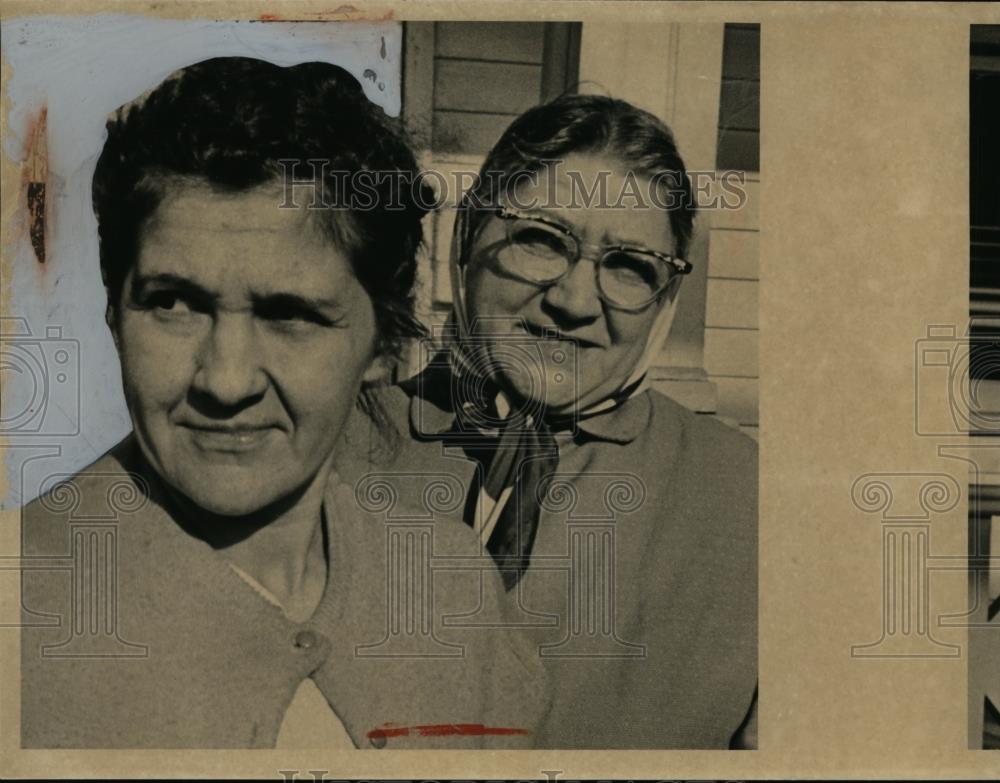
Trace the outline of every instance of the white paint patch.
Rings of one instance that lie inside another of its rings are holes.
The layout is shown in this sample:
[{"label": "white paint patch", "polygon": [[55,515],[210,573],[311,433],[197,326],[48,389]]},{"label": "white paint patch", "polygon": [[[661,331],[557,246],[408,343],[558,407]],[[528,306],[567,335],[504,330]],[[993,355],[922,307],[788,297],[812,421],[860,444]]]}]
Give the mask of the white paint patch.
[{"label": "white paint patch", "polygon": [[71,475],[111,448],[131,430],[123,397],[117,356],[104,320],[105,298],[99,271],[97,229],[90,198],[91,177],[104,140],[106,118],[112,111],[155,86],[176,69],[216,56],[251,56],[285,66],[310,61],[327,61],[343,67],[358,78],[370,99],[395,117],[400,112],[402,31],[400,23],[313,22],[305,23],[162,20],[136,16],[100,15],[91,17],[39,17],[5,20],[0,34],[4,59],[14,70],[6,90],[11,102],[4,154],[17,163],[24,159],[30,125],[43,107],[47,107],[49,165],[47,259],[43,270],[35,259],[27,235],[7,254],[8,304],[2,323],[3,434],[6,441],[6,489],[1,508],[13,508],[34,498],[42,481],[57,474]]}]

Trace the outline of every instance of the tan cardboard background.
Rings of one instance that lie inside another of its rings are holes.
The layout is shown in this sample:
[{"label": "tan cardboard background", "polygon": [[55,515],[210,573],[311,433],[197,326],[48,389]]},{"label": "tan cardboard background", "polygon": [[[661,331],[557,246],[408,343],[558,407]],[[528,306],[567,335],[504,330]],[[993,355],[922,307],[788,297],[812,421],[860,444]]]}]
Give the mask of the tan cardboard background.
[{"label": "tan cardboard background", "polygon": [[[24,3],[5,0],[2,15],[128,11],[175,17],[252,18],[271,12],[286,18],[552,19],[595,20],[626,15],[637,21],[759,21],[762,25],[760,383],[761,504],[760,509],[760,750],[751,752],[367,752],[363,753],[19,751],[17,719],[18,638],[15,629],[0,629],[0,766],[8,776],[151,776],[280,777],[278,770],[328,770],[328,777],[536,777],[555,769],[564,777],[998,777],[1000,754],[967,749],[967,676],[964,629],[932,629],[938,641],[962,646],[962,656],[951,659],[858,659],[850,647],[878,640],[882,623],[880,519],[852,502],[852,483],[865,473],[941,473],[953,475],[964,495],[950,511],[932,515],[931,551],[938,556],[966,553],[966,465],[937,456],[937,445],[963,441],[920,437],[914,433],[914,347],[931,323],[964,326],[968,316],[968,87],[970,23],[1000,23],[1000,7],[987,5],[897,4],[444,3],[257,3]],[[968,598],[965,574],[934,574],[931,587],[931,615],[962,611]],[[5,231],[18,180],[4,160]],[[0,528],[5,545],[17,540],[16,516],[6,515]]]}]

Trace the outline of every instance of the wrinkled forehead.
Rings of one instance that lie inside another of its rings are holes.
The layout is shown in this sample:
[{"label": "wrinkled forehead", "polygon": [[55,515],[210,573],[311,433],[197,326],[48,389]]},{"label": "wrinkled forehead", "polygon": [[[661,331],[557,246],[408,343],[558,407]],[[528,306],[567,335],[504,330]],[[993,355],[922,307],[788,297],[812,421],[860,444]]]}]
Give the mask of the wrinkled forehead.
[{"label": "wrinkled forehead", "polygon": [[209,287],[222,281],[242,280],[244,284],[265,281],[271,286],[279,281],[302,282],[325,288],[341,284],[353,272],[346,256],[316,223],[316,219],[305,206],[283,207],[281,187],[270,184],[241,192],[221,191],[206,183],[175,183],[165,188],[161,202],[143,232],[138,259],[139,272],[143,275],[171,274]]},{"label": "wrinkled forehead", "polygon": [[142,238],[147,238],[152,230],[169,220],[175,233],[220,237],[233,234],[255,234],[261,238],[296,236],[303,242],[327,242],[332,248],[348,250],[353,234],[348,214],[344,211],[310,209],[308,194],[289,189],[277,171],[273,178],[256,185],[240,188],[222,186],[203,177],[182,175],[173,172],[151,171],[144,174],[137,189],[153,190],[157,195],[157,206],[143,227]]},{"label": "wrinkled forehead", "polygon": [[221,187],[203,178],[151,172],[143,179],[156,189],[161,197],[154,217],[160,221],[169,218],[193,230],[252,231],[267,233],[293,225],[304,228],[308,214],[304,206],[285,200],[281,182],[277,179],[242,189]]}]

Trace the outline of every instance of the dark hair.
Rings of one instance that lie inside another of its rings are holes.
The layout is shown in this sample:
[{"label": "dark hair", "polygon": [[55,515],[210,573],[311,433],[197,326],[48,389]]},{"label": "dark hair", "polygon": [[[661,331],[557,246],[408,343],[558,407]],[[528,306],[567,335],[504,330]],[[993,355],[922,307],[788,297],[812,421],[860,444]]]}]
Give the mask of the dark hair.
[{"label": "dark hair", "polygon": [[[160,203],[167,184],[174,178],[190,178],[226,191],[244,191],[282,178],[296,161],[296,180],[310,169],[324,180],[313,184],[333,187],[346,205],[353,196],[362,195],[373,208],[309,210],[327,228],[338,247],[348,253],[356,276],[373,301],[377,327],[376,347],[379,353],[398,356],[406,339],[424,334],[414,315],[415,256],[423,238],[421,220],[434,196],[423,191],[415,158],[398,123],[367,99],[358,81],[344,69],[328,63],[312,62],[285,68],[253,58],[231,57],[207,60],[176,71],[144,98],[119,109],[107,125],[107,138],[95,170],[92,195],[99,228],[101,268],[111,313],[116,315],[125,278],[137,259],[144,225]],[[360,186],[344,173],[372,172]],[[365,194],[351,193],[351,187],[365,187]],[[314,167],[306,161],[323,161],[326,165]]]},{"label": "dark hair", "polygon": [[[672,231],[676,239],[678,256],[684,258],[692,235],[695,209],[689,179],[670,129],[657,117],[622,100],[600,95],[567,94],[530,109],[513,121],[487,156],[477,180],[464,199],[463,253],[467,253],[470,240],[489,212],[474,205],[496,206],[499,199],[516,180],[517,172],[535,171],[572,153],[604,154],[618,159],[638,175],[652,178],[671,195],[668,213]],[[460,264],[468,259],[458,258]]]}]

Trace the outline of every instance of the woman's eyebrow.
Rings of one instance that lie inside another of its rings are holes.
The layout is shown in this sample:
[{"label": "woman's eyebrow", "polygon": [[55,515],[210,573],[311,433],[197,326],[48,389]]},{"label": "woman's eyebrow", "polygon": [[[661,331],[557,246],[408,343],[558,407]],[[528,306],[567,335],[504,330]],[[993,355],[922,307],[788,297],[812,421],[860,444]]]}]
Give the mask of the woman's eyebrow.
[{"label": "woman's eyebrow", "polygon": [[203,301],[214,301],[219,297],[208,290],[189,279],[172,273],[157,273],[148,275],[137,274],[134,278],[131,288],[133,295],[152,287],[163,287]]},{"label": "woman's eyebrow", "polygon": [[576,235],[581,234],[581,226],[574,221],[566,218],[563,212],[536,207],[522,210],[524,215],[557,225],[566,230],[571,232]]},{"label": "woman's eyebrow", "polygon": [[332,298],[318,297],[312,297],[290,292],[274,292],[263,294],[255,294],[251,297],[255,305],[276,306],[288,307],[311,310],[329,310],[341,308],[341,303],[337,300]]},{"label": "woman's eyebrow", "polygon": [[[524,210],[524,214],[533,217],[539,218],[548,222],[557,224],[580,239],[581,225],[565,217],[566,211],[545,211],[537,208],[535,209]],[[626,246],[647,251],[665,253],[669,254],[669,250],[661,250],[651,247],[645,243],[626,238],[605,232],[605,244]]]}]

